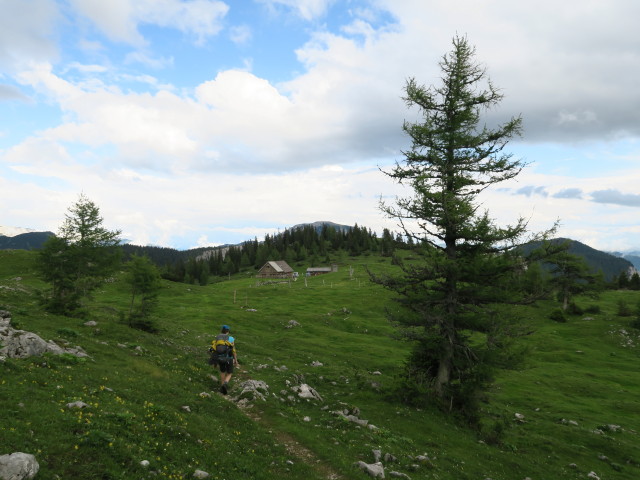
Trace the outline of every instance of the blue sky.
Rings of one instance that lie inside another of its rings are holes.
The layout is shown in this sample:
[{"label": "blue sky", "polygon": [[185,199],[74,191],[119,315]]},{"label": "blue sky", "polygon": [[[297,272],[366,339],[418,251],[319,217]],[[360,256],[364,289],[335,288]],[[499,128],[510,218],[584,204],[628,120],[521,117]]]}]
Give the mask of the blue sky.
[{"label": "blue sky", "polygon": [[378,200],[405,193],[379,171],[399,160],[408,141],[401,131],[402,121],[417,118],[401,100],[407,77],[427,85],[439,82],[438,62],[456,34],[467,36],[492,79],[506,97],[500,107],[488,113],[487,122],[501,121],[522,114],[525,134],[506,148],[530,164],[513,182],[498,185],[483,195],[482,203],[499,223],[513,223],[520,215],[529,219],[531,231],[544,230],[560,219],[559,234],[604,250],[640,249],[640,188],[640,34],[636,25],[640,4],[634,0],[583,0],[519,2],[508,0],[235,0],[0,0],[0,226],[57,231],[67,209],[83,192],[99,206],[107,227],[121,229],[124,237],[136,243],[186,248],[239,242],[305,222],[323,220],[397,230],[396,223],[380,214]]}]

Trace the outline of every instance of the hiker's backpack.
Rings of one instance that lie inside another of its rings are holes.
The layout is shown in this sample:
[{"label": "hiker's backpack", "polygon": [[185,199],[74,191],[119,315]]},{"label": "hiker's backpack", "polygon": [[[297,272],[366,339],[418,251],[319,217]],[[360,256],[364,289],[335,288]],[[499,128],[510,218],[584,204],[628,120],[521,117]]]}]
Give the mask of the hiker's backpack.
[{"label": "hiker's backpack", "polygon": [[233,358],[233,344],[234,338],[227,334],[218,334],[215,338],[213,345],[214,353],[219,360],[228,360]]}]

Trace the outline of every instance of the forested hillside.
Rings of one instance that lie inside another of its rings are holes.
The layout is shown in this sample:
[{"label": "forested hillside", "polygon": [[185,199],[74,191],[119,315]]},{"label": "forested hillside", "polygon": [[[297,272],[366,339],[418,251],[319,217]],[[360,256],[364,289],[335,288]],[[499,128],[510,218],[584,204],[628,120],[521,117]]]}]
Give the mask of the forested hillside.
[{"label": "forested hillside", "polygon": [[146,255],[161,268],[163,278],[175,281],[205,285],[209,282],[210,277],[225,276],[243,271],[254,272],[269,260],[285,260],[291,265],[302,262],[315,266],[328,264],[330,254],[339,260],[347,257],[378,253],[384,256],[390,256],[396,247],[404,243],[401,237],[393,235],[385,229],[381,239],[370,229],[356,225],[349,228],[338,228],[328,223],[319,228],[314,223],[292,228],[275,235],[266,235],[263,241],[250,240],[238,245],[223,246],[212,249],[205,248],[182,251],[164,248],[127,245],[123,246],[126,255]]}]

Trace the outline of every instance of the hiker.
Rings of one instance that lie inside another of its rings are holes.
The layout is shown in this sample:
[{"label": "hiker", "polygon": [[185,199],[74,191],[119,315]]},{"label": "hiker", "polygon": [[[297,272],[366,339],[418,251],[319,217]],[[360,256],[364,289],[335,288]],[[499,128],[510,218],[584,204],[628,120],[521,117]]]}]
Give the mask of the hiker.
[{"label": "hiker", "polygon": [[230,334],[230,327],[224,324],[221,329],[221,333],[216,336],[212,343],[211,349],[217,358],[218,367],[220,371],[220,392],[226,395],[228,392],[228,383],[233,375],[234,366],[238,365],[236,349],[235,350],[234,339]]}]

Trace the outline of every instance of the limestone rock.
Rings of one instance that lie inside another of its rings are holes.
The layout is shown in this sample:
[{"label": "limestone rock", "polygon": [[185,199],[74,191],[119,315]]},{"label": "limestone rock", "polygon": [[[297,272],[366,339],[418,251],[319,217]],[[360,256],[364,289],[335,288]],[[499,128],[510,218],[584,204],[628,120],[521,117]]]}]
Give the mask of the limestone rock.
[{"label": "limestone rock", "polygon": [[80,357],[89,357],[81,347],[61,347],[52,341],[47,342],[35,333],[15,329],[10,325],[11,319],[9,312],[5,311],[0,311],[0,352],[0,356],[11,358],[26,358],[32,356],[38,356],[46,353],[50,353],[58,355],[66,353]]},{"label": "limestone rock", "polygon": [[308,385],[303,383],[301,385],[293,387],[293,391],[297,394],[299,398],[315,400],[323,401],[323,399],[317,391]]},{"label": "limestone rock", "polygon": [[251,379],[241,383],[239,386],[240,390],[239,394],[236,395],[236,400],[244,399],[253,400],[259,399],[266,402],[266,396],[268,395],[269,387],[264,381],[256,380]]},{"label": "limestone rock", "polygon": [[372,477],[376,478],[380,478],[384,479],[385,478],[383,465],[379,462],[372,464],[368,464],[360,460],[357,465],[361,469],[365,472]]},{"label": "limestone rock", "polygon": [[30,454],[19,452],[0,456],[0,479],[5,480],[22,480],[33,479],[39,470],[39,465],[34,456]]}]

